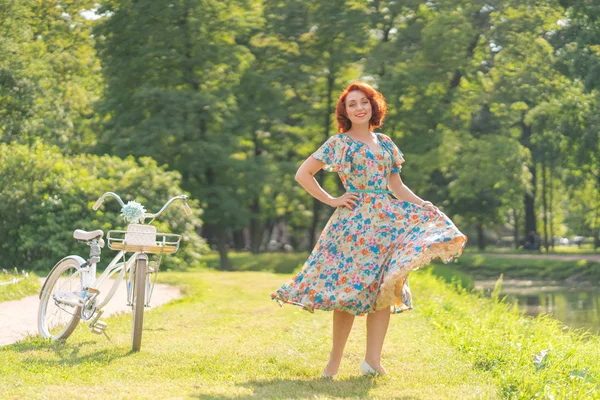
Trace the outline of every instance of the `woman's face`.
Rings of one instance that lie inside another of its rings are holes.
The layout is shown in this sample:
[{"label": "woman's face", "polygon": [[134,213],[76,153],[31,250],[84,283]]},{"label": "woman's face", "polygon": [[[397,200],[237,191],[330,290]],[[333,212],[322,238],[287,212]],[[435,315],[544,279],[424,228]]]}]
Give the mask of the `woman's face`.
[{"label": "woman's face", "polygon": [[365,93],[359,90],[354,90],[349,92],[345,101],[347,118],[349,118],[353,126],[368,123],[372,116],[372,107],[370,102]]}]

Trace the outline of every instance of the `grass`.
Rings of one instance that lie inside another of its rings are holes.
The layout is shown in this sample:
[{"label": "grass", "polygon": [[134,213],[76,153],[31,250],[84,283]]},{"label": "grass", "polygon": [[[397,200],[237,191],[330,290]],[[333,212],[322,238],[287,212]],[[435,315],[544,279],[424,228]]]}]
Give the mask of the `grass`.
[{"label": "grass", "polygon": [[[473,278],[498,278],[502,273],[505,278],[544,279],[562,280],[567,279],[578,281],[600,282],[600,263],[586,260],[570,261],[549,259],[519,258],[487,256],[467,247],[462,256],[450,264],[444,264],[437,260],[431,264],[432,274],[442,277],[448,282],[457,276],[461,281],[462,287],[473,288]],[[277,273],[289,273],[301,267],[308,256],[308,252],[278,253],[262,253],[257,255],[247,252],[230,252],[229,256],[232,264],[232,269],[236,271],[269,271]],[[211,252],[203,257],[206,266],[216,270],[219,266],[219,257],[217,252]],[[507,255],[516,254],[533,254],[529,252],[506,252]]]},{"label": "grass", "polygon": [[30,273],[26,275],[13,274],[9,273],[0,273],[0,283],[5,282],[10,282],[14,279],[19,281],[14,283],[0,286],[0,302],[12,300],[17,300],[24,297],[38,293],[40,289],[40,284],[37,275]]},{"label": "grass", "polygon": [[[267,253],[253,254],[247,251],[241,251],[239,252],[229,252],[228,256],[231,262],[233,271],[268,271],[278,273],[290,273],[300,267],[308,257],[309,252],[272,253]],[[219,254],[215,250],[203,256],[202,259],[207,267],[217,270],[219,269]]]},{"label": "grass", "polygon": [[[242,252],[231,252],[228,254],[234,271],[266,271],[270,272],[288,274],[300,269],[310,253],[306,252],[278,253],[266,253],[254,254],[244,251]],[[451,264],[444,264],[437,260],[424,269],[431,269],[433,275],[439,276],[449,283],[458,279],[462,287],[470,289],[474,287],[474,282],[469,273],[461,271]],[[204,265],[215,270],[219,270],[219,254],[214,251],[203,256]]]},{"label": "grass", "polygon": [[468,274],[477,277],[498,277],[501,273],[506,278],[549,279],[559,280],[568,279],[584,281],[600,282],[600,263],[585,260],[571,261],[548,259],[489,257],[481,254],[465,253],[453,263],[449,265]]},{"label": "grass", "polygon": [[[600,248],[595,249],[591,243],[589,244],[585,244],[581,246],[570,246],[558,245],[554,247],[554,250],[550,247],[547,253],[543,247],[539,253],[533,252],[529,250],[519,249],[515,249],[514,247],[498,246],[488,246],[484,249],[486,253],[518,254],[533,254],[566,255],[589,255],[600,254]],[[472,246],[465,249],[465,253],[479,253],[479,251],[474,244]]]},{"label": "grass", "polygon": [[359,376],[358,365],[363,356],[365,337],[364,317],[357,318],[348,343],[338,378],[333,381],[321,380],[319,376],[327,361],[330,342],[331,312],[309,313],[289,304],[280,309],[267,295],[291,276],[257,271],[235,272],[199,271],[161,273],[160,282],[181,285],[186,297],[146,313],[142,352],[130,354],[131,316],[123,315],[108,319],[111,341],[91,334],[82,323],[66,343],[49,343],[34,337],[0,349],[0,393],[7,399],[34,398],[192,398],[215,399],[246,398],[324,398],[503,399],[600,399],[600,337],[566,327],[546,315],[535,318],[526,316],[514,306],[499,298],[500,281],[491,300],[461,288],[460,280],[454,279],[451,286],[431,269],[410,274],[415,310],[392,317],[384,347],[383,360],[389,374],[378,379]]},{"label": "grass", "polygon": [[[125,315],[108,319],[111,342],[92,334],[81,323],[67,343],[49,343],[34,337],[0,349],[0,394],[6,399],[39,398],[105,399],[110,398],[193,398],[216,399],[243,398],[359,398],[498,399],[496,386],[490,373],[475,371],[469,361],[444,339],[443,335],[417,310],[392,317],[383,356],[389,375],[378,378],[360,377],[358,365],[364,355],[365,317],[357,317],[338,377],[335,381],[321,380],[319,376],[327,361],[330,343],[331,313],[319,312],[311,314],[289,304],[281,308],[267,295],[290,277],[266,272],[230,272],[197,271],[185,273],[164,273],[159,278],[162,282],[182,285],[186,297],[147,313],[141,353],[129,354],[131,316]],[[414,293],[420,297],[428,294]]]},{"label": "grass", "polygon": [[421,292],[429,292],[429,296],[422,296],[417,306],[422,314],[444,334],[446,339],[467,356],[477,371],[490,371],[498,382],[501,398],[514,399],[546,398],[551,399],[600,399],[600,337],[583,330],[573,330],[544,313],[535,319],[524,315],[517,307],[507,303],[499,295],[502,277],[500,277],[490,300],[464,290],[456,291],[446,290],[446,285],[438,280],[418,280],[410,286]]}]

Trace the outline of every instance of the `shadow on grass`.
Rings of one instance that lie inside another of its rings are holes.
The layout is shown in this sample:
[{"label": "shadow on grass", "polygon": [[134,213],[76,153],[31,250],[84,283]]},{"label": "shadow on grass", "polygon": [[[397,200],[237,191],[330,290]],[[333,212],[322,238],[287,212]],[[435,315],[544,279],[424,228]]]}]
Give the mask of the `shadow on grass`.
[{"label": "shadow on grass", "polygon": [[[377,380],[386,378],[354,377],[343,379],[337,379],[333,380],[318,378],[307,380],[281,379],[267,380],[255,380],[237,384],[239,386],[253,390],[253,395],[218,395],[204,394],[200,393],[190,395],[193,398],[213,400],[222,399],[257,399],[280,398],[293,399],[323,397],[335,397],[368,398],[368,393],[373,387],[377,386]],[[419,397],[409,396],[402,397],[394,397],[395,399],[414,400],[420,399]]]},{"label": "shadow on grass", "polygon": [[37,354],[33,357],[26,357],[26,363],[29,369],[36,366],[42,367],[65,366],[75,366],[88,363],[96,363],[102,365],[109,365],[113,360],[129,356],[133,354],[129,349],[125,349],[112,347],[89,353],[80,354],[82,349],[98,344],[93,341],[87,341],[76,343],[72,343],[64,341],[57,341],[53,342],[49,339],[45,339],[38,336],[31,335],[16,343],[2,347],[0,351],[15,351],[21,353],[46,351],[53,352],[55,357],[50,358],[41,356]]}]

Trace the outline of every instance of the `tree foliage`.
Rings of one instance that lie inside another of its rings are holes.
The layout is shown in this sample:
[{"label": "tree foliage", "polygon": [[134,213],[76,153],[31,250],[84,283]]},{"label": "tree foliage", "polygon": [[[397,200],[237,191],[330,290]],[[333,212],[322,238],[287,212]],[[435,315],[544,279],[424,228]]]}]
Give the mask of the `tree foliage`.
[{"label": "tree foliage", "polygon": [[[98,212],[90,208],[100,195],[108,191],[117,192],[125,202],[135,200],[142,203],[148,210],[156,212],[170,197],[181,194],[179,172],[166,171],[149,158],[141,158],[137,161],[131,157],[121,159],[111,156],[80,155],[72,156],[65,155],[56,147],[36,142],[32,146],[17,144],[0,144],[0,211],[2,227],[0,234],[1,267],[47,272],[60,259],[70,254],[80,254],[85,258],[90,250],[73,239],[74,229],[95,230],[125,229],[126,225],[119,215],[121,206],[109,198]],[[164,264],[169,268],[183,268],[198,262],[200,253],[204,250],[204,241],[194,232],[201,224],[197,210],[195,216],[187,217],[181,208],[174,203],[156,225],[160,232],[171,232],[184,235],[182,249],[172,257],[165,257]],[[105,260],[111,252],[106,247],[103,252]],[[197,208],[197,203],[192,201],[192,208]]]}]

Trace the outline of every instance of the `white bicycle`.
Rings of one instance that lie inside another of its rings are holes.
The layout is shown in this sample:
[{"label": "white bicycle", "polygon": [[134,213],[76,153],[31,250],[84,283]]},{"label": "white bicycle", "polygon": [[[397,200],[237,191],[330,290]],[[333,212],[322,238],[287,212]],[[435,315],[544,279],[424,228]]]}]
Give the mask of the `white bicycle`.
[{"label": "white bicycle", "polygon": [[[98,199],[92,208],[97,211],[107,196],[115,197],[122,207],[122,216],[130,222],[126,231],[112,230],[107,233],[108,245],[110,249],[119,251],[101,275],[96,279],[96,266],[100,261],[101,250],[104,246],[104,232],[100,230],[91,231],[75,230],[73,236],[76,240],[87,243],[90,247],[90,254],[87,261],[76,255],[65,257],[54,266],[41,289],[38,313],[38,329],[41,336],[54,340],[67,340],[81,320],[88,321],[91,331],[97,334],[105,334],[106,323],[99,320],[105,306],[109,303],[123,279],[127,281],[127,305],[132,307],[133,316],[132,335],[132,351],[140,351],[141,345],[144,307],[149,306],[162,255],[175,253],[179,247],[181,235],[166,233],[157,233],[155,226],[143,224],[146,219],[151,218],[150,224],[175,200],[181,200],[188,216],[192,214],[185,195],[172,197],[157,214],[147,213],[141,204],[134,202],[123,203],[120,197],[112,192],[107,192]],[[100,289],[105,281],[118,273],[117,277],[105,296],[101,297]],[[157,254],[158,260],[149,262],[148,254]],[[125,253],[133,253],[126,259]]]}]

